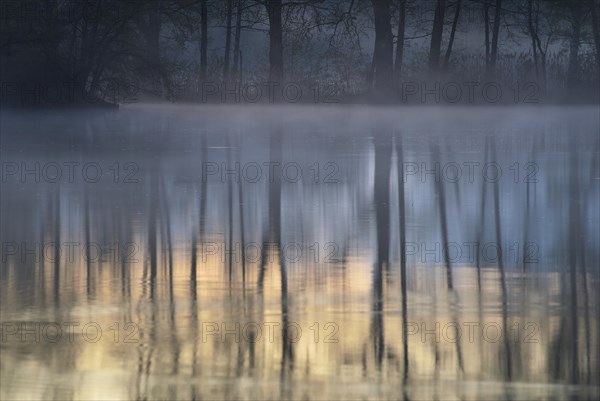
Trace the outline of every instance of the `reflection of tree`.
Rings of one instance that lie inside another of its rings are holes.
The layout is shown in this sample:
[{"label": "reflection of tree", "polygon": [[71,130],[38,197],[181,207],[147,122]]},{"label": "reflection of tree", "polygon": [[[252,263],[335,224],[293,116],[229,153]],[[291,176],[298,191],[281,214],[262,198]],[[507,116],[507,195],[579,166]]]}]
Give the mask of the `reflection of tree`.
[{"label": "reflection of tree", "polygon": [[[508,301],[505,275],[502,251],[504,249],[502,244],[500,208],[499,193],[499,177],[493,181],[494,193],[493,191],[494,203],[495,229],[496,246],[499,250],[497,259],[498,261],[498,267],[500,274],[500,282],[502,294],[502,318],[504,331],[503,335],[505,348],[506,365],[505,366],[507,380],[512,380],[512,359],[510,345],[510,341],[508,333]],[[494,138],[492,138],[491,145],[492,160],[497,161],[497,157]]]},{"label": "reflection of tree", "polygon": [[383,305],[384,301],[383,286],[383,276],[389,269],[390,203],[390,182],[392,147],[392,137],[387,127],[377,127],[374,135],[375,161],[374,196],[377,236],[377,249],[376,262],[373,270],[371,322],[371,335],[377,368],[381,370],[385,349],[385,343],[383,323]]},{"label": "reflection of tree", "polygon": [[403,380],[405,385],[408,378],[409,363],[408,354],[408,330],[407,326],[408,322],[407,299],[406,245],[406,218],[405,197],[404,174],[403,168],[404,164],[404,157],[402,145],[402,137],[401,135],[396,138],[397,166],[398,193],[399,211],[399,232],[400,254],[400,275],[401,285],[402,307],[402,332],[403,354]]}]

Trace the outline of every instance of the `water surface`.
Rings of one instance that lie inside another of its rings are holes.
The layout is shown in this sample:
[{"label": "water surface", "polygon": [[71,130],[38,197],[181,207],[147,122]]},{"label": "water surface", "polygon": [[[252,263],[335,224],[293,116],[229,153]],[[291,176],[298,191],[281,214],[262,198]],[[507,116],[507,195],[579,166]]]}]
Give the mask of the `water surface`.
[{"label": "water surface", "polygon": [[0,398],[4,399],[409,399],[597,399],[599,395],[599,295],[600,225],[599,121],[597,108],[559,108],[277,107],[160,106],[129,106],[116,112],[96,111],[31,113],[3,112],[1,118],[2,189],[0,197],[2,252],[0,307],[2,325]]}]

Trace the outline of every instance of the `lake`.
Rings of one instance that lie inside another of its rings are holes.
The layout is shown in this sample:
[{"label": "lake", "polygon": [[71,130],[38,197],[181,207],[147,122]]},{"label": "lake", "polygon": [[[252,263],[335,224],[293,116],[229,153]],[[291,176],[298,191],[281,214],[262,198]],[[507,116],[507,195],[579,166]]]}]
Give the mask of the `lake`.
[{"label": "lake", "polygon": [[2,266],[0,270],[1,370],[0,398],[61,400],[110,399],[383,399],[540,400],[600,398],[600,293],[600,121],[598,107],[485,107],[245,106],[129,105],[117,111],[3,111],[0,118]]}]

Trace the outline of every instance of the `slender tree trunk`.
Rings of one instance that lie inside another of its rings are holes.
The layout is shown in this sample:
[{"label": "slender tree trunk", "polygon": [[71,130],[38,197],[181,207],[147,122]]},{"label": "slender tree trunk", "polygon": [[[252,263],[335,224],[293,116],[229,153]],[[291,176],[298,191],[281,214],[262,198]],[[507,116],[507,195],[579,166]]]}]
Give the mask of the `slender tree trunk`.
[{"label": "slender tree trunk", "polygon": [[200,70],[199,79],[200,83],[204,82],[207,77],[207,67],[208,63],[207,61],[208,39],[208,21],[207,0],[201,0],[201,26],[200,49]]},{"label": "slender tree trunk", "polygon": [[389,91],[392,81],[393,75],[393,37],[391,25],[390,0],[372,0],[375,22],[375,42],[373,58],[374,80],[374,86],[378,93]]},{"label": "slender tree trunk", "polygon": [[501,17],[501,0],[496,0],[494,17],[493,32],[491,44],[490,61],[487,72],[489,78],[494,78],[496,71],[496,65],[498,49],[499,32]]},{"label": "slender tree trunk", "polygon": [[400,0],[399,5],[399,14],[397,34],[396,53],[395,57],[394,72],[394,78],[397,85],[400,81],[403,58],[404,45],[406,18],[406,0]]},{"label": "slender tree trunk", "polygon": [[533,58],[535,70],[536,80],[540,81],[539,80],[538,62],[537,47],[536,38],[537,40],[537,35],[536,30],[534,26],[533,19],[533,0],[528,0],[528,29],[532,42],[532,46]]},{"label": "slender tree trunk", "polygon": [[440,64],[441,46],[445,14],[445,0],[437,0],[431,37],[429,59],[429,69],[430,73],[434,73],[438,71]]},{"label": "slender tree trunk", "polygon": [[489,64],[490,58],[490,28],[489,30],[490,23],[489,14],[490,0],[484,0],[483,8],[484,18],[485,43],[485,59],[486,69]]},{"label": "slender tree trunk", "polygon": [[239,71],[241,70],[240,64],[240,42],[241,36],[242,14],[242,0],[237,0],[236,23],[236,27],[234,45],[234,54],[232,70],[231,74],[231,78],[234,82],[238,81],[240,75]]},{"label": "slender tree trunk", "polygon": [[266,7],[269,20],[269,82],[276,84],[282,84],[284,74],[283,63],[283,43],[282,20],[282,0],[267,0]]},{"label": "slender tree trunk", "polygon": [[457,26],[460,14],[462,0],[457,0],[454,18],[450,35],[447,49],[444,60],[444,70],[448,69],[450,57],[455,36]]},{"label": "slender tree trunk", "polygon": [[596,65],[598,69],[598,75],[600,75],[600,18],[599,20],[600,15],[599,6],[600,6],[600,2],[596,1],[592,1],[590,4],[592,24],[592,28],[593,36],[595,47]]},{"label": "slender tree trunk", "polygon": [[567,77],[567,90],[572,93],[575,90],[579,80],[579,66],[578,57],[580,44],[581,30],[581,16],[582,18],[581,2],[577,1],[572,4],[571,9],[571,13],[572,19],[571,23],[572,31],[569,50],[569,61]]},{"label": "slender tree trunk", "polygon": [[146,43],[150,68],[153,74],[154,84],[154,90],[160,97],[164,96],[167,91],[166,77],[163,72],[160,51],[160,34],[162,26],[161,13],[161,0],[150,3],[147,12],[138,20],[138,24],[143,35]]},{"label": "slender tree trunk", "polygon": [[225,49],[223,69],[222,76],[223,74],[223,83],[228,82],[228,78],[230,66],[231,40],[232,22],[233,4],[233,0],[227,0],[226,29],[225,45]]}]

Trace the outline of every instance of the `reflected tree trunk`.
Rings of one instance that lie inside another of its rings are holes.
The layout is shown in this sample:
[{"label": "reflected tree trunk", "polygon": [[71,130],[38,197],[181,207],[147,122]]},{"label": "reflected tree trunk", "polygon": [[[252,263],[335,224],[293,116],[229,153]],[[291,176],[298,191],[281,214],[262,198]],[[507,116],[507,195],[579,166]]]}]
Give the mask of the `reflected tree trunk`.
[{"label": "reflected tree trunk", "polygon": [[[451,264],[449,252],[445,251],[448,245],[448,234],[447,223],[446,204],[444,183],[442,178],[436,172],[435,184],[438,201],[438,205],[440,213],[440,221],[442,242],[445,268],[446,270],[446,278],[448,290],[453,290],[453,280]],[[437,144],[431,144],[431,152],[434,165],[438,166],[441,164],[439,148]]]},{"label": "reflected tree trunk", "polygon": [[405,384],[408,379],[409,368],[408,347],[408,336],[407,283],[406,260],[406,218],[405,197],[404,174],[404,163],[402,143],[402,136],[398,136],[396,148],[397,154],[398,199],[399,205],[399,231],[400,253],[400,274],[402,305],[402,332],[403,354],[403,380]]},{"label": "reflected tree trunk", "polygon": [[[242,276],[242,282],[244,294],[245,297],[246,283],[246,264],[245,241],[244,209],[243,185],[243,181],[241,177],[239,178],[237,187],[238,191],[239,206],[238,210],[240,222],[240,238],[241,254]],[[242,166],[242,146],[241,139],[238,139],[238,145],[237,156],[240,166]]]},{"label": "reflected tree trunk", "polygon": [[61,275],[60,256],[61,232],[61,215],[60,210],[61,206],[60,197],[60,185],[56,190],[54,194],[54,241],[58,244],[54,258],[54,270],[53,279],[54,287],[53,289],[55,306],[58,307],[60,303],[60,285]]},{"label": "reflected tree trunk", "polygon": [[569,141],[569,167],[570,171],[569,188],[570,195],[569,200],[569,261],[568,265],[570,282],[570,287],[571,347],[571,383],[578,384],[580,379],[579,364],[579,346],[578,348],[579,334],[578,300],[577,287],[577,271],[578,261],[581,257],[578,251],[580,251],[580,242],[584,240],[580,230],[581,224],[579,220],[580,212],[579,198],[580,199],[579,179],[578,156],[575,144],[577,139],[573,138]]},{"label": "reflected tree trunk", "polygon": [[[505,348],[506,370],[506,377],[508,380],[512,380],[512,358],[510,345],[510,341],[508,333],[508,301],[504,266],[503,259],[503,251],[501,229],[500,207],[499,194],[499,177],[493,182],[494,192],[493,190],[495,225],[495,235],[497,243],[498,255],[497,259],[500,275],[502,299],[502,316],[504,333],[503,334]],[[493,138],[491,144],[492,157],[495,162],[498,160],[494,140]]]}]

